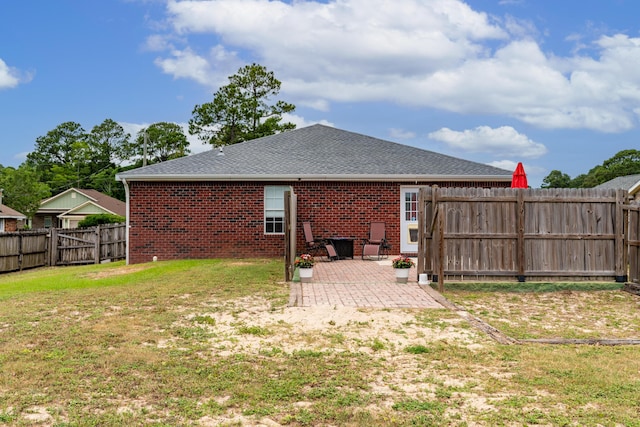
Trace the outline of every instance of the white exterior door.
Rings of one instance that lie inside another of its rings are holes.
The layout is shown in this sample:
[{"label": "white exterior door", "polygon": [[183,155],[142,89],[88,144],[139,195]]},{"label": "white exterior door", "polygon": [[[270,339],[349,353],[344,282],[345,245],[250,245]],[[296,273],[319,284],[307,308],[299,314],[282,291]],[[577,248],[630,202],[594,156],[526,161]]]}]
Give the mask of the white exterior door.
[{"label": "white exterior door", "polygon": [[418,249],[418,187],[401,187],[401,198],[400,202],[401,206],[400,231],[400,251],[403,253],[417,253]]}]

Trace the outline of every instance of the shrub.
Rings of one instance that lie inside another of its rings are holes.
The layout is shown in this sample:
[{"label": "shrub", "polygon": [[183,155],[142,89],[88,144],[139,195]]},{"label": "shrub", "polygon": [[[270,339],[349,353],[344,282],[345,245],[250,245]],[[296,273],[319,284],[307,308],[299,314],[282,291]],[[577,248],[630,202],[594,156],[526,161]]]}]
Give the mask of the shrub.
[{"label": "shrub", "polygon": [[94,215],[89,215],[84,219],[78,223],[78,227],[89,227],[96,226],[102,224],[123,223],[127,220],[123,217],[118,215],[110,214],[92,214]]}]

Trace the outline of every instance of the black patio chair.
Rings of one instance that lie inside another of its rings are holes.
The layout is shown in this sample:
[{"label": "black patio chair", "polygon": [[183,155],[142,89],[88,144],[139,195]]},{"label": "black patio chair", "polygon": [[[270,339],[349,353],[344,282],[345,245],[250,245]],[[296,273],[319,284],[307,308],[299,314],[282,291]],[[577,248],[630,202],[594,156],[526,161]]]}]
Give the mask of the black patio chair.
[{"label": "black patio chair", "polygon": [[337,252],[333,244],[323,239],[315,239],[312,232],[311,223],[309,222],[303,222],[303,228],[306,245],[306,251],[312,255],[317,256],[319,252],[326,251],[327,257],[330,261],[339,259],[338,258]]}]

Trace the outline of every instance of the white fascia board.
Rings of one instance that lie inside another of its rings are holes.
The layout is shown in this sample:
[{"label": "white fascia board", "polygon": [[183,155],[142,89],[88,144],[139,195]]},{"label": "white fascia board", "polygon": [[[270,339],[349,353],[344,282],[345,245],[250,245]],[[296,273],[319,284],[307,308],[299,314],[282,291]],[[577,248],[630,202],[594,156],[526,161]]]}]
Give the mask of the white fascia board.
[{"label": "white fascia board", "polygon": [[639,181],[633,185],[628,191],[628,192],[630,195],[634,195],[640,188],[640,181]]},{"label": "white fascia board", "polygon": [[[430,181],[490,181],[509,182],[513,179],[511,175],[474,175],[470,176],[464,175],[350,175],[250,175],[246,176],[236,175],[155,175],[133,175],[124,177],[128,182],[137,181],[255,181],[343,181],[366,182],[407,182]],[[122,181],[123,177],[116,175],[116,179]]]},{"label": "white fascia board", "polygon": [[10,219],[25,220],[26,218],[26,216],[11,215],[5,214],[0,214],[0,219]]}]

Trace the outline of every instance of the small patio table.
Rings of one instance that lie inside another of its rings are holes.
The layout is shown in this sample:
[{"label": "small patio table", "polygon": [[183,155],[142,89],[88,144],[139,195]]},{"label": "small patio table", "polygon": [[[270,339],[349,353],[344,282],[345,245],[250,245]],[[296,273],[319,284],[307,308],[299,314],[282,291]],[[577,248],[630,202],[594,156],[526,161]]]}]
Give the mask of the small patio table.
[{"label": "small patio table", "polygon": [[339,259],[354,258],[353,252],[353,243],[356,238],[350,237],[340,236],[336,236],[328,239],[334,246],[336,250]]}]

